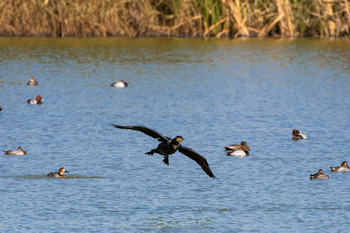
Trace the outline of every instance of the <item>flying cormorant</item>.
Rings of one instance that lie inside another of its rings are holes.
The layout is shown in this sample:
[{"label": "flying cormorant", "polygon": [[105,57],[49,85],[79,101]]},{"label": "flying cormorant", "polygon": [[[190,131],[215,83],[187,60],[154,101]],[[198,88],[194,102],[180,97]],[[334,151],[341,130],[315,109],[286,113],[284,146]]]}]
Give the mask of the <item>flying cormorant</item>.
[{"label": "flying cormorant", "polygon": [[164,158],[163,162],[169,166],[168,156],[175,153],[177,150],[188,157],[197,162],[208,176],[214,179],[216,178],[212,172],[206,159],[202,156],[193,150],[189,148],[183,146],[179,143],[184,140],[182,136],[177,136],[173,139],[165,136],[154,130],[143,126],[122,126],[111,124],[113,127],[121,129],[127,129],[139,131],[160,141],[160,143],[157,148],[150,151],[145,154],[152,155],[155,153],[162,154]]}]

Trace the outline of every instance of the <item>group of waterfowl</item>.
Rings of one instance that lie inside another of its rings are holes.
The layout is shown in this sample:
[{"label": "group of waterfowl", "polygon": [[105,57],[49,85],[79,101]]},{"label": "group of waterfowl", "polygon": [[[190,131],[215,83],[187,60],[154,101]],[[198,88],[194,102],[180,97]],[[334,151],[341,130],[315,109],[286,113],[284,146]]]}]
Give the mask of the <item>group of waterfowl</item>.
[{"label": "group of waterfowl", "polygon": [[[21,156],[26,155],[27,155],[27,152],[20,147],[19,147],[15,150],[11,150],[3,151],[5,155]],[[65,177],[64,173],[70,171],[68,171],[63,167],[59,169],[59,172],[51,172],[47,174],[47,176],[57,178],[63,178]],[[34,99],[29,99],[27,100],[28,104],[42,104],[44,99],[39,95]],[[27,85],[31,86],[35,86],[39,84],[38,83],[35,79],[34,77],[31,77],[29,81],[28,80]],[[0,107],[0,112],[2,109],[0,105]]]},{"label": "group of waterfowl", "polygon": [[[174,138],[167,137],[152,129],[142,126],[122,126],[114,124],[110,124],[114,127],[120,129],[126,129],[138,131],[143,133],[156,139],[160,142],[156,148],[144,154],[152,155],[156,153],[164,156],[163,162],[169,166],[169,155],[171,155],[178,151],[195,161],[209,177],[214,179],[216,178],[210,168],[206,158],[190,148],[185,147],[180,144],[184,139],[181,135]],[[250,148],[244,140],[239,144],[230,145],[225,147],[224,146],[227,156],[234,156],[240,158],[245,157],[249,155]],[[331,171],[336,172],[350,172],[350,168],[345,160],[339,167],[331,167]],[[4,155],[10,155],[21,156],[28,154],[20,147],[16,150],[10,150],[4,151]],[[51,172],[46,176],[58,178],[63,178],[65,177],[64,173],[69,171],[62,167],[58,172]],[[318,173],[310,175],[310,179],[329,179],[328,175],[323,173],[323,169],[319,169]],[[292,133],[294,140],[307,139],[307,136],[298,130],[294,129]],[[26,102],[30,104],[42,104],[43,98],[39,95],[34,99],[30,99]],[[111,84],[112,87],[121,88],[128,87],[128,84],[123,80]],[[38,83],[33,76],[27,83],[27,85],[33,86],[38,85]],[[0,105],[0,111],[2,110]]]},{"label": "group of waterfowl", "polygon": [[[250,148],[245,141],[243,141],[239,144],[230,145],[225,147],[224,146],[227,156],[233,156],[241,158],[245,157],[249,155]],[[307,139],[306,135],[299,131],[295,129],[292,132],[293,137],[291,137],[295,140],[303,139]]]},{"label": "group of waterfowl", "polygon": [[[350,172],[350,168],[347,163],[346,161],[343,161],[340,166],[334,167],[330,167],[332,172]],[[322,169],[318,169],[320,170],[318,172],[314,174],[310,174],[310,180],[316,179],[320,179],[324,180],[325,179],[329,179],[329,177],[328,175],[324,173]],[[292,132],[293,138],[295,140],[303,139],[307,139],[307,136],[301,132],[297,131],[299,130],[294,129]]]},{"label": "group of waterfowl", "polygon": [[[13,150],[9,150],[3,151],[5,155],[21,156],[26,155],[27,155],[27,152],[20,147],[16,148],[18,149]],[[47,176],[57,178],[63,178],[65,177],[64,173],[67,172],[68,174],[69,170],[68,172],[64,167],[60,168],[58,172],[51,172],[47,174]],[[39,94],[35,99],[28,99],[27,102],[29,104],[42,104],[44,100]],[[120,80],[122,81],[115,82],[110,85],[117,88],[124,88],[128,86],[128,85],[124,80]],[[37,80],[33,77],[31,77],[29,81],[26,84],[30,86],[35,86],[39,84]],[[2,109],[0,105],[0,107],[0,112]]]},{"label": "group of waterfowl", "polygon": [[[245,141],[243,141],[239,144],[233,145],[231,145],[224,147],[227,155],[230,156],[234,156],[240,158],[241,158],[245,157],[249,155],[250,148]],[[350,167],[349,167],[347,162],[343,161],[340,166],[332,167],[330,167],[332,172],[350,172]],[[324,173],[322,169],[318,169],[320,170],[315,174],[311,174],[310,177],[311,180],[316,179],[329,179],[328,175]],[[295,140],[303,139],[307,139],[307,136],[301,132],[295,129],[292,132],[292,138]]]},{"label": "group of waterfowl", "polygon": [[[27,152],[22,149],[22,147],[18,147],[18,149],[16,150],[11,150],[3,151],[5,155],[21,156],[26,155],[27,155]],[[70,172],[65,169],[66,168],[61,168],[60,167],[59,172],[51,172],[46,176],[58,178],[63,178],[65,177],[64,172]]]},{"label": "group of waterfowl", "polygon": [[[348,165],[347,161],[343,161],[340,166],[332,167],[330,167],[331,171],[334,172],[350,172],[350,167]],[[315,174],[311,174],[310,177],[311,181],[313,179],[329,179],[329,177],[328,175],[324,173],[322,169],[318,169],[320,170]]]},{"label": "group of waterfowl", "polygon": [[[334,167],[330,167],[332,172],[350,172],[350,168],[348,166],[346,161],[344,161],[340,166]],[[315,174],[310,174],[310,180],[316,179],[320,179],[324,180],[325,179],[329,179],[329,177],[328,175],[324,173],[322,169],[318,169],[320,170]],[[295,140],[303,139],[307,139],[307,136],[301,132],[297,131],[299,130],[294,129],[292,132],[293,138]]]}]

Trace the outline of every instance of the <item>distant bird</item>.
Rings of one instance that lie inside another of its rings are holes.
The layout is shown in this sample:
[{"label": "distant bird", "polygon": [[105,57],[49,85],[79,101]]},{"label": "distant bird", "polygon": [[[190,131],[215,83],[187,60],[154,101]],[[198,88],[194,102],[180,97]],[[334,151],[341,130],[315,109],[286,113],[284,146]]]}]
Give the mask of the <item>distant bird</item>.
[{"label": "distant bird", "polygon": [[250,148],[245,141],[243,141],[239,144],[230,145],[225,147],[224,147],[227,153],[228,152],[234,151],[238,150],[241,150],[243,148],[244,151],[246,152],[250,151]]},{"label": "distant bird", "polygon": [[112,87],[121,88],[129,87],[128,86],[128,82],[127,84],[124,80],[120,80],[122,81],[115,82],[111,84]]},{"label": "distant bird", "polygon": [[34,77],[31,77],[29,81],[28,80],[27,85],[33,86],[38,85],[38,83],[35,79]]},{"label": "distant bird", "polygon": [[25,151],[20,147],[19,146],[17,150],[10,150],[4,151],[4,154],[7,155],[13,155],[18,156],[27,155],[27,152]]},{"label": "distant bird", "polygon": [[232,151],[226,151],[227,156],[234,156],[239,158],[243,158],[249,155],[249,152],[244,150],[242,146],[240,149]]},{"label": "distant bird", "polygon": [[297,140],[300,139],[307,139],[307,136],[301,132],[295,129],[294,129],[292,133],[293,137],[293,139]]},{"label": "distant bird", "polygon": [[340,166],[334,167],[330,167],[332,172],[350,172],[350,167],[348,165],[347,161],[343,161]]},{"label": "distant bird", "polygon": [[2,107],[0,105],[0,111],[2,111]]},{"label": "distant bird", "polygon": [[179,143],[184,140],[182,136],[177,136],[172,139],[168,137],[164,136],[158,132],[152,129],[142,126],[122,126],[111,124],[113,127],[121,129],[126,129],[139,131],[160,141],[160,143],[157,148],[150,151],[145,154],[152,155],[155,153],[162,154],[164,158],[163,162],[169,166],[168,156],[178,151],[190,158],[199,164],[206,174],[210,177],[214,179],[216,178],[212,172],[206,159],[202,156],[193,150],[189,148],[183,146]]},{"label": "distant bird", "polygon": [[329,179],[329,176],[326,174],[324,174],[322,169],[318,169],[320,170],[315,174],[311,174],[310,176],[310,180],[315,179]]},{"label": "distant bird", "polygon": [[47,176],[52,177],[59,178],[63,178],[65,177],[64,173],[66,172],[69,173],[69,171],[68,171],[64,168],[63,167],[59,169],[59,172],[51,172],[47,174]]},{"label": "distant bird", "polygon": [[44,100],[39,94],[36,98],[37,99],[29,99],[27,100],[28,104],[42,104]]}]

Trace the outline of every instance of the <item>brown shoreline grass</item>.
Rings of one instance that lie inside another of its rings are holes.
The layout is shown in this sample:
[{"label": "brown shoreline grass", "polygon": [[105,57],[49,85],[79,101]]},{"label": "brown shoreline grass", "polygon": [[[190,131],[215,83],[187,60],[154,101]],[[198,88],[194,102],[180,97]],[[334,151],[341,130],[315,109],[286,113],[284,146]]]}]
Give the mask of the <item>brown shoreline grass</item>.
[{"label": "brown shoreline grass", "polygon": [[0,36],[53,36],[57,37],[72,36],[86,37],[91,36],[162,37],[290,37],[329,37],[350,36],[350,0],[198,0],[65,0],[9,0],[0,2]]}]

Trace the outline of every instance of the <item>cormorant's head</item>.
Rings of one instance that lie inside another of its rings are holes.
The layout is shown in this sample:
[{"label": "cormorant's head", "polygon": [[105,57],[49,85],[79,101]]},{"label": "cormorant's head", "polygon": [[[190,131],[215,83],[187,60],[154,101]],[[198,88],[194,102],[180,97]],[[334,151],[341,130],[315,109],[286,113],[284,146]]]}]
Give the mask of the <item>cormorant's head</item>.
[{"label": "cormorant's head", "polygon": [[176,136],[175,139],[177,142],[181,142],[185,140],[184,139],[182,136]]}]

